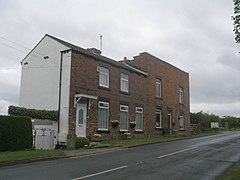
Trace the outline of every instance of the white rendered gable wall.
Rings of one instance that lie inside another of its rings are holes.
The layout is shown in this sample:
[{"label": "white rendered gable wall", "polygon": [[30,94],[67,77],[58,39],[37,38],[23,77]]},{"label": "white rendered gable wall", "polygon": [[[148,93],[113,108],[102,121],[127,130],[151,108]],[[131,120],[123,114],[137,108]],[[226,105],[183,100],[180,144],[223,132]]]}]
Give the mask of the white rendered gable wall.
[{"label": "white rendered gable wall", "polygon": [[[70,49],[53,39],[47,36],[45,36],[42,40],[22,62],[22,72],[21,77],[20,96],[19,105],[22,107],[38,109],[54,110],[58,110],[59,94],[59,83],[60,61],[61,55],[60,51]],[[60,123],[60,133],[67,134],[68,132],[68,124],[69,102],[70,75],[71,63],[71,52],[67,52],[69,53],[63,55],[62,78],[62,88]],[[49,57],[45,60],[44,57]]]}]

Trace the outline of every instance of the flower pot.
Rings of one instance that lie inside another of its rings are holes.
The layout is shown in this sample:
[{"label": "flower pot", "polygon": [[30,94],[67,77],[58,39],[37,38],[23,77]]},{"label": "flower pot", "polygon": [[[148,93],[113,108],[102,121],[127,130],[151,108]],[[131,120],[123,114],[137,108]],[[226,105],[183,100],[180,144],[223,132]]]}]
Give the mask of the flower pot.
[{"label": "flower pot", "polygon": [[136,126],[136,124],[134,123],[130,123],[130,125],[129,125],[131,129],[135,128]]},{"label": "flower pot", "polygon": [[119,126],[119,122],[111,122],[112,127],[115,128]]}]

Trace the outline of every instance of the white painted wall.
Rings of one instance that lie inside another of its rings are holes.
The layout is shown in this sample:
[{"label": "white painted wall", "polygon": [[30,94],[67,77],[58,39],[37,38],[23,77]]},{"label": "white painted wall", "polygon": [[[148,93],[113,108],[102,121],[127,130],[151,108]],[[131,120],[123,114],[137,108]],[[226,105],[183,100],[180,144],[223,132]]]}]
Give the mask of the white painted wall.
[{"label": "white painted wall", "polygon": [[69,110],[69,105],[70,87],[70,81],[71,57],[71,52],[69,51],[68,53],[64,54],[63,53],[62,76],[62,86],[61,99],[60,118],[60,135],[58,136],[59,140],[59,142],[61,142],[65,143],[67,140],[68,128]]},{"label": "white painted wall", "polygon": [[[70,49],[48,36],[45,36],[39,43],[22,62],[22,72],[21,77],[20,96],[19,105],[22,107],[38,109],[54,110],[58,110],[59,83],[60,61],[61,55],[60,51]],[[62,80],[62,92],[60,122],[60,132],[67,136],[68,132],[68,123],[69,101],[70,76],[71,62],[71,51],[70,53],[65,54],[63,59]],[[43,59],[48,55],[49,59]]]}]

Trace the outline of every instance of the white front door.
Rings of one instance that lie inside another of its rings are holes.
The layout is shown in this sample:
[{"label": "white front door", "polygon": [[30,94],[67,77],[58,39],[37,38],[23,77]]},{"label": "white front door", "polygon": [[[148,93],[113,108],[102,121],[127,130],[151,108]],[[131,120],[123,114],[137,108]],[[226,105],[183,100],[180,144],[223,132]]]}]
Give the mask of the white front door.
[{"label": "white front door", "polygon": [[77,104],[76,113],[76,133],[77,137],[86,137],[86,121],[87,107],[86,103],[82,104],[83,103],[79,103]]}]

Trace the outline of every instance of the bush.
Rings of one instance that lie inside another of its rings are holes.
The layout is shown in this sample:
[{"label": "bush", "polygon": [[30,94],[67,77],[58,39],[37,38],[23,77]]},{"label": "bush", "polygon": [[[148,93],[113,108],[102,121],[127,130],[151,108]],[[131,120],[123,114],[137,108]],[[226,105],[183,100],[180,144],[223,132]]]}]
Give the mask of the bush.
[{"label": "bush", "polygon": [[101,138],[103,136],[100,134],[97,133],[93,134],[93,137]]},{"label": "bush", "polygon": [[23,150],[32,148],[33,137],[32,134],[32,125],[31,120],[29,117],[19,116],[0,116],[0,151],[10,151]]},{"label": "bush", "polygon": [[226,116],[222,118],[221,121],[221,125],[224,126],[225,126],[225,122],[226,123],[228,124],[228,128],[240,128],[240,117],[236,117]]},{"label": "bush", "polygon": [[219,116],[212,114],[205,113],[201,111],[197,113],[191,113],[190,115],[190,119],[191,123],[197,124],[200,123],[201,125],[201,130],[210,130],[210,122],[219,122]]},{"label": "bush", "polygon": [[87,138],[81,137],[79,137],[75,139],[75,147],[76,149],[84,147],[85,145],[89,145],[89,140],[85,139]]},{"label": "bush", "polygon": [[162,131],[162,135],[170,134],[170,129],[168,128],[163,128]]},{"label": "bush", "polygon": [[125,132],[124,135],[127,136],[131,136],[131,133],[129,132]]}]

